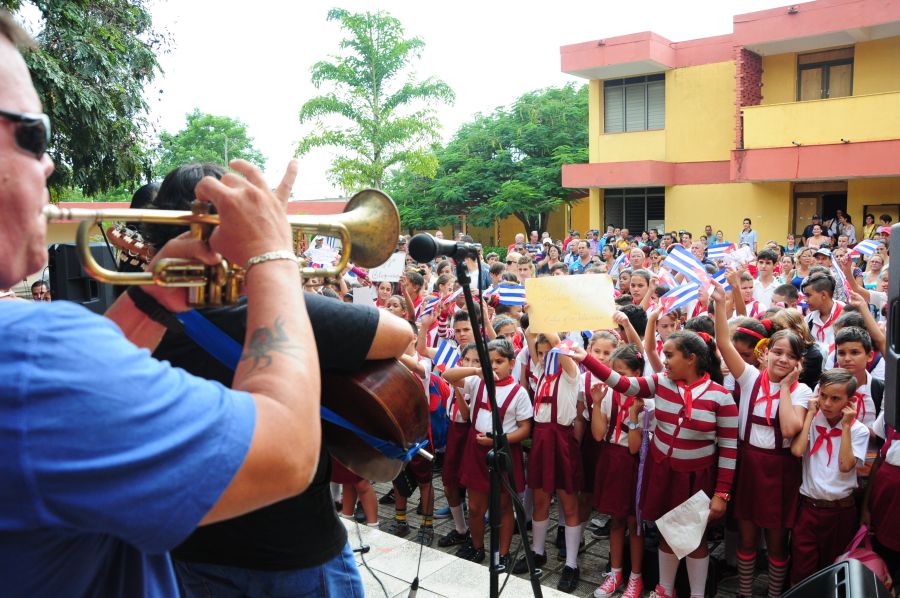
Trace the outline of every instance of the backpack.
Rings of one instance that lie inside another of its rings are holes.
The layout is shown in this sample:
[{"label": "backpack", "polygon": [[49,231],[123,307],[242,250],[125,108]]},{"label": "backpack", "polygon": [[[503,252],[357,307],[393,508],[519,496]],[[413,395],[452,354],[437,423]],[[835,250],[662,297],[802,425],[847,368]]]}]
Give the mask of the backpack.
[{"label": "backpack", "polygon": [[447,437],[449,426],[449,417],[447,413],[447,401],[451,395],[450,387],[439,372],[431,372],[429,386],[429,431],[431,447],[436,450],[446,447]]},{"label": "backpack", "polygon": [[887,589],[892,588],[892,580],[889,569],[885,562],[873,549],[868,534],[868,526],[862,525],[848,546],[846,552],[840,555],[835,561],[835,563],[851,559],[858,560],[873,573],[878,580],[882,582]]}]

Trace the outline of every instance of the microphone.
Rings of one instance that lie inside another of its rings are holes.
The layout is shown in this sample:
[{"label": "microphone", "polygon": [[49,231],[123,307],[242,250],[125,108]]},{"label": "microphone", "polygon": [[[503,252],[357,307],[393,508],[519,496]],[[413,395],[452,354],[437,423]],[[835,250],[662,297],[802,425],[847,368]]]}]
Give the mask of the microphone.
[{"label": "microphone", "polygon": [[431,235],[424,233],[420,233],[412,237],[409,243],[408,248],[409,255],[420,263],[433,261],[439,255],[455,258],[465,255],[471,250],[477,250],[477,245],[472,243],[448,241],[437,239]]}]

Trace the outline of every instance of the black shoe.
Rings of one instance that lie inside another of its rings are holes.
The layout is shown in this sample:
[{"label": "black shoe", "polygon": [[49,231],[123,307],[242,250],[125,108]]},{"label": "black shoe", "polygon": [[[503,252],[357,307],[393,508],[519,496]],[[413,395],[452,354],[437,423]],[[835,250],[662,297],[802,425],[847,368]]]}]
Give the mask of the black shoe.
[{"label": "black shoe", "polygon": [[593,537],[598,538],[608,538],[610,534],[611,524],[611,518],[602,526],[595,528],[592,532]]},{"label": "black shoe", "polygon": [[392,489],[379,499],[379,504],[384,505],[393,504],[395,503],[394,490]]},{"label": "black shoe", "polygon": [[510,565],[510,557],[507,553],[507,555],[500,555],[499,560],[499,573],[505,573],[508,569]]},{"label": "black shoe", "polygon": [[471,542],[471,535],[469,531],[461,534],[454,529],[438,540],[438,546],[444,548]]},{"label": "black shoe", "polygon": [[566,545],[565,540],[565,527],[561,526],[557,526],[557,532],[555,542],[555,547],[559,549],[565,550]]},{"label": "black shoe", "polygon": [[434,531],[433,527],[424,527],[424,526],[419,529],[415,541],[425,546],[429,547],[432,545],[434,536]]},{"label": "black shoe", "polygon": [[354,518],[357,522],[362,523],[367,523],[367,518],[362,506],[361,503],[357,503],[356,508],[354,514]]},{"label": "black shoe", "polygon": [[466,559],[474,563],[481,563],[486,559],[486,553],[483,547],[477,549],[473,549],[470,558]]},{"label": "black shoe", "polygon": [[[520,574],[528,572],[528,565],[524,556],[523,558],[518,559],[513,568],[513,573]],[[547,558],[546,554],[534,554],[534,562],[536,568],[542,568],[547,562]]]},{"label": "black shoe", "polygon": [[570,593],[577,589],[578,583],[580,579],[580,572],[578,568],[572,568],[568,566],[565,566],[561,574],[560,580],[557,585],[557,589],[563,592]]},{"label": "black shoe", "polygon": [[458,549],[455,554],[457,557],[466,560],[470,560],[475,550],[471,543],[470,539]]},{"label": "black shoe", "polygon": [[406,537],[410,532],[410,528],[408,524],[399,522],[394,519],[384,531],[387,533],[397,536],[401,538]]},{"label": "black shoe", "polygon": [[444,461],[445,454],[444,450],[440,452],[437,452],[434,456],[433,465],[432,467],[434,472],[440,472],[442,469]]}]

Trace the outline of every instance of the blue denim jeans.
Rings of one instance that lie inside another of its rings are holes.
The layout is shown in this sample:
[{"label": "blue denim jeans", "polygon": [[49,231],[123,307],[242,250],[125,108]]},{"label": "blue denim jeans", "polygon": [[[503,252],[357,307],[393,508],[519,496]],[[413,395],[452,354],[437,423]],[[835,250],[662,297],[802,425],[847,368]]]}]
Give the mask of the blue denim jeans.
[{"label": "blue denim jeans", "polygon": [[341,554],[319,566],[302,569],[279,571],[267,571],[179,561],[173,561],[181,597],[188,598],[292,598],[321,597],[364,598],[362,579],[348,543]]}]

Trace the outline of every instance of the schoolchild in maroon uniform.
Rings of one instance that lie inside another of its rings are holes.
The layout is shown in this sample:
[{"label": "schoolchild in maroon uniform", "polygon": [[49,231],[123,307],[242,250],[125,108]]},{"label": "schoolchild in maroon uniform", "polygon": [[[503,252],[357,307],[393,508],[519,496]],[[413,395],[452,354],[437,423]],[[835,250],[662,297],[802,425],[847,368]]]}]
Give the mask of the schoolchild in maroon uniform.
[{"label": "schoolchild in maroon uniform", "polygon": [[817,401],[811,399],[802,430],[793,440],[791,450],[794,455],[802,458],[802,475],[800,507],[792,534],[791,566],[791,584],[795,585],[816,571],[831,564],[845,549],[858,527],[857,511],[853,495],[857,487],[857,469],[865,460],[869,437],[869,429],[858,421],[853,398],[857,383],[853,374],[841,367],[824,372],[820,377]]},{"label": "schoolchild in maroon uniform", "polygon": [[[577,585],[580,573],[576,563],[581,539],[581,525],[578,508],[578,493],[583,489],[583,472],[579,447],[574,431],[579,394],[579,370],[574,360],[565,354],[558,354],[558,372],[546,372],[543,367],[545,357],[561,340],[554,332],[539,336],[526,330],[526,337],[532,358],[532,367],[540,371],[534,403],[534,426],[532,444],[528,462],[528,484],[533,492],[533,549],[538,567],[546,563],[545,543],[549,522],[550,499],[555,492],[565,520],[566,563],[557,586],[561,591],[573,591]],[[516,569],[520,571],[527,566],[522,558]]]},{"label": "schoolchild in maroon uniform", "polygon": [[896,584],[900,576],[900,509],[900,433],[884,423],[884,412],[882,410],[872,427],[878,437],[885,441],[871,471],[861,518],[862,523],[867,524],[874,535],[873,546],[885,562]]},{"label": "schoolchild in maroon uniform", "polygon": [[739,466],[735,486],[734,515],[738,522],[740,542],[737,552],[739,594],[750,598],[760,529],[764,529],[769,561],[769,597],[779,596],[788,570],[788,530],[793,528],[798,504],[798,492],[801,481],[801,463],[790,451],[790,442],[801,431],[812,391],[805,385],[798,382],[804,348],[802,340],[790,330],[777,331],[766,341],[765,370],[746,362],[731,339],[725,314],[725,290],[717,283],[714,293],[718,347],[726,365],[733,376],[739,393]]},{"label": "schoolchild in maroon uniform", "polygon": [[[471,538],[467,522],[463,513],[463,504],[462,488],[459,481],[463,456],[470,428],[470,415],[469,398],[466,394],[461,380],[452,386],[453,392],[447,406],[447,410],[450,421],[447,436],[445,456],[441,474],[444,487],[444,492],[448,502],[455,528],[437,542],[440,547],[448,547],[471,542]],[[462,348],[458,367],[479,367],[480,362],[474,342],[470,343]]]},{"label": "schoolchild in maroon uniform", "polygon": [[[589,521],[593,505],[594,473],[601,444],[595,440],[591,432],[591,417],[594,405],[601,401],[606,391],[606,385],[599,381],[589,372],[585,371],[581,375],[579,386],[579,403],[578,408],[579,416],[576,420],[575,429],[576,439],[580,439],[584,481],[583,491],[579,493],[579,518],[583,530]],[[588,353],[602,363],[610,365],[609,359],[619,344],[619,338],[607,330],[593,333],[587,348]]]},{"label": "schoolchild in maroon uniform", "polygon": [[353,519],[357,500],[361,504],[369,527],[378,527],[378,507],[377,498],[371,483],[352,472],[332,457],[332,473],[331,482],[342,485],[342,501],[341,516],[347,519]]},{"label": "schoolchild in maroon uniform", "polygon": [[[464,390],[472,399],[470,419],[472,423],[467,440],[460,473],[460,484],[467,488],[469,496],[469,525],[471,532],[471,544],[464,545],[457,553],[458,557],[480,563],[485,559],[484,542],[484,516],[487,511],[490,484],[486,459],[487,453],[492,447],[492,439],[486,435],[492,432],[492,415],[480,367],[458,367],[445,372],[444,378],[452,384],[464,379]],[[515,356],[512,345],[507,339],[497,339],[489,343],[488,348],[491,365],[496,381],[496,399],[500,413],[503,429],[508,439],[517,492],[524,491],[524,466],[520,442],[530,434],[533,409],[529,395],[516,383],[511,375]],[[502,525],[500,543],[500,558],[505,565],[509,566],[509,549],[513,532],[514,519],[511,500],[504,488],[501,495]]]},{"label": "schoolchild in maroon uniform", "polygon": [[[711,497],[710,524],[723,517],[732,488],[737,448],[737,408],[731,395],[721,384],[722,376],[720,364],[712,337],[687,331],[671,333],[664,345],[665,373],[644,377],[624,377],[576,348],[576,356],[588,370],[623,395],[655,399],[656,429],[645,468],[641,501],[642,516],[648,520],[657,519],[701,490]],[[703,541],[686,561],[692,596],[703,596],[708,570],[709,556],[707,544]],[[666,598],[674,596],[674,581],[679,562],[666,543],[661,540],[659,554],[660,583],[651,596]]]},{"label": "schoolchild in maroon uniform", "polygon": [[[624,586],[623,564],[626,529],[630,538],[631,573],[623,593],[623,598],[639,598],[643,591],[641,571],[644,545],[643,534],[638,535],[635,510],[644,410],[654,411],[653,399],[642,399],[628,396],[607,388],[602,400],[594,403],[591,423],[592,435],[602,446],[596,466],[594,493],[594,505],[598,512],[611,516],[610,545],[610,560],[611,570],[604,581],[594,592],[595,598],[609,598]],[[635,345],[623,345],[616,350],[609,359],[612,369],[624,377],[636,377],[642,374],[645,366],[643,357]]]}]

